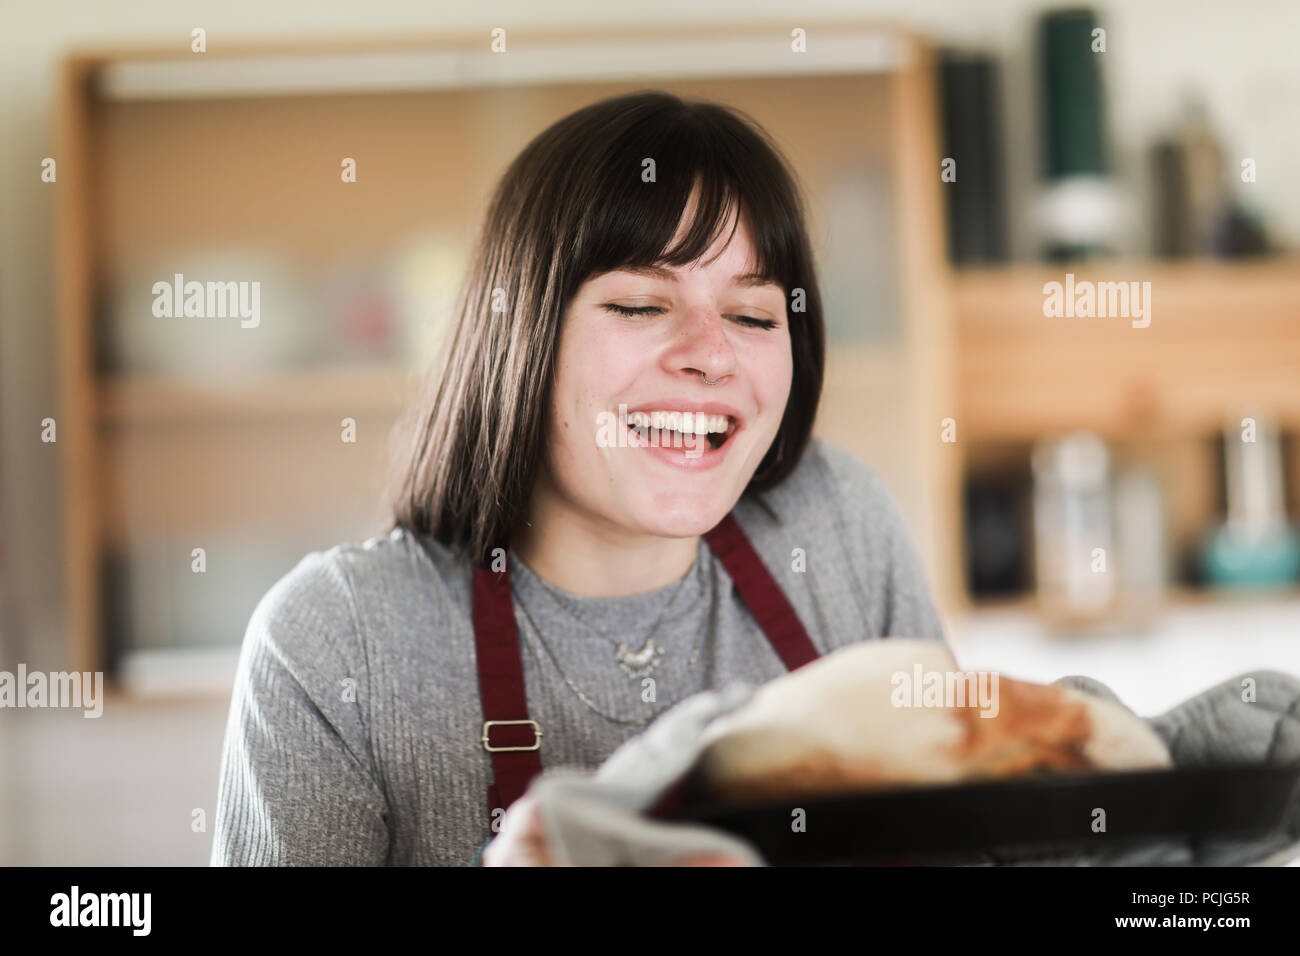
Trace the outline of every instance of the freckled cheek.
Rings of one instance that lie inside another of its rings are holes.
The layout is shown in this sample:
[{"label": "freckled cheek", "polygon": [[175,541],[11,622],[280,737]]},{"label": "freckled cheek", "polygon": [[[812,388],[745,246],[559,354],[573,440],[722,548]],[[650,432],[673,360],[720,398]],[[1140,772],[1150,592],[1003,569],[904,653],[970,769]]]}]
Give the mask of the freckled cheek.
[{"label": "freckled cheek", "polygon": [[601,343],[599,351],[594,358],[592,372],[597,389],[605,389],[635,377],[638,372],[653,363],[653,353],[644,343],[638,344],[622,338],[616,338]]},{"label": "freckled cheek", "polygon": [[554,391],[552,406],[552,422],[558,430],[569,429],[574,419],[581,416],[583,410],[590,401],[590,389],[593,382],[589,359],[566,338],[556,365]]},{"label": "freckled cheek", "polygon": [[780,419],[788,402],[793,376],[793,363],[788,340],[782,348],[756,350],[747,357],[746,367],[755,388],[760,414],[766,417]]},{"label": "freckled cheek", "polygon": [[645,349],[629,345],[625,339],[612,338],[591,343],[591,350],[583,356],[580,378],[575,380],[574,406],[581,421],[590,421],[592,429],[596,428],[596,416],[605,411],[616,412],[619,402],[627,402],[631,391],[653,361]]},{"label": "freckled cheek", "polygon": [[588,454],[594,446],[598,414],[605,407],[599,398],[577,382],[565,382],[557,388],[556,400],[552,404],[552,435],[555,450],[570,459]]},{"label": "freckled cheek", "polygon": [[626,380],[634,370],[646,364],[646,349],[628,336],[601,327],[584,324],[573,328],[564,343],[562,362],[574,393],[600,397],[608,395],[616,383]]}]

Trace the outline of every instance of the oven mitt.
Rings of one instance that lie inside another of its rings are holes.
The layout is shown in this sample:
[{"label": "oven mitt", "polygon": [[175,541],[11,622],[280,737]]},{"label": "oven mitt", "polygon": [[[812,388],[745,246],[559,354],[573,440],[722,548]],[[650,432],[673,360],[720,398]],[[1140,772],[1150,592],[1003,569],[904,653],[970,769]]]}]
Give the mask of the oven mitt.
[{"label": "oven mitt", "polygon": [[[1191,767],[1245,762],[1289,766],[1300,764],[1300,678],[1275,671],[1260,671],[1231,678],[1146,721],[1166,743],[1175,767]],[[1217,838],[1198,841],[1167,839],[1115,849],[1105,848],[1046,860],[1055,864],[1094,865],[1170,865],[1229,866],[1253,864],[1280,865],[1300,857],[1300,790],[1296,791],[1281,828],[1271,833],[1243,838]],[[1123,706],[1117,695],[1101,682],[1085,676],[1070,676],[1054,682],[1103,697]],[[995,862],[1026,862],[1033,858],[1000,854]]]},{"label": "oven mitt", "polygon": [[[748,865],[764,866],[764,861],[749,843],[710,827],[655,821],[642,815],[692,766],[702,750],[699,743],[706,724],[746,703],[756,688],[735,683],[723,689],[694,695],[671,708],[643,733],[620,746],[594,774],[560,769],[545,772],[529,787],[538,804],[552,854],[559,865],[666,865],[694,856],[719,853],[732,855]],[[1282,673],[1265,671],[1230,679],[1147,721],[1167,745],[1176,767],[1245,761],[1300,764],[1300,679]],[[961,862],[1010,865],[1190,865],[1215,866],[1286,862],[1300,853],[1300,791],[1281,831],[1249,839],[1190,841],[1167,840],[1087,851],[984,854]],[[1106,685],[1090,677],[1070,676],[1055,682],[1123,704]],[[1243,700],[1246,680],[1253,681],[1254,701]]]},{"label": "oven mitt", "polygon": [[701,750],[702,732],[708,723],[747,702],[756,689],[747,683],[734,683],[720,690],[697,693],[670,708],[643,732],[616,749],[594,774],[560,769],[545,772],[533,782],[528,791],[536,800],[550,851],[557,865],[608,866],[662,866],[700,855],[727,854],[750,866],[764,866],[763,859],[749,843],[716,829],[692,824],[668,824],[642,815],[693,765]]}]

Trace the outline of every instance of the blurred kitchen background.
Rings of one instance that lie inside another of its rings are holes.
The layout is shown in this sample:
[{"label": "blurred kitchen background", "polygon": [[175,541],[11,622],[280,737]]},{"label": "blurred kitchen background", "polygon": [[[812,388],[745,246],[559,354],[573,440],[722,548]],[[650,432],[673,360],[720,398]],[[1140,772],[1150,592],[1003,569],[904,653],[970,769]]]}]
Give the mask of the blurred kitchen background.
[{"label": "blurred kitchen background", "polygon": [[[99,720],[62,710],[0,710],[0,862],[23,864],[206,864],[212,834],[191,821],[212,811],[235,657],[253,605],[306,552],[373,535],[386,514],[382,495],[391,426],[442,336],[486,196],[508,160],[550,121],[599,97],[651,85],[745,109],[775,135],[807,187],[831,339],[821,433],[869,461],[885,478],[908,520],[961,664],[1041,681],[1081,672],[1104,680],[1141,714],[1153,714],[1227,677],[1261,668],[1300,672],[1300,147],[1300,7],[1288,0],[1193,3],[1177,0],[1073,8],[1036,2],[659,2],[647,13],[565,0],[448,6],[378,0],[363,5],[48,2],[0,7],[0,670],[105,670],[112,692]],[[154,282],[260,282],[260,322],[154,315]],[[1151,283],[1146,316],[1045,316],[1045,284]]]}]

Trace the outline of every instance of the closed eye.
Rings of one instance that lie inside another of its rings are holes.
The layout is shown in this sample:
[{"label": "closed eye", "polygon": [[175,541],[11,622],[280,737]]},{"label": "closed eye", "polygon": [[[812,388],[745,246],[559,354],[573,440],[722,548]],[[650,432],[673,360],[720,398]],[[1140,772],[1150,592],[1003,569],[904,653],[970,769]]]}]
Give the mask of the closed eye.
[{"label": "closed eye", "polygon": [[[629,307],[614,303],[606,303],[603,307],[610,311],[623,316],[632,317],[662,314],[666,311],[662,307],[654,306]],[[752,316],[736,314],[727,314],[726,317],[732,319],[738,323],[750,327],[772,329],[779,325],[775,320]]]},{"label": "closed eye", "polygon": [[628,316],[637,316],[659,314],[666,311],[660,307],[652,306],[630,307],[620,305],[613,303],[605,303],[604,308],[621,315]]},{"label": "closed eye", "polygon": [[734,319],[742,324],[747,326],[769,330],[777,327],[778,323],[774,320],[751,316],[741,315],[731,315],[729,317]]}]

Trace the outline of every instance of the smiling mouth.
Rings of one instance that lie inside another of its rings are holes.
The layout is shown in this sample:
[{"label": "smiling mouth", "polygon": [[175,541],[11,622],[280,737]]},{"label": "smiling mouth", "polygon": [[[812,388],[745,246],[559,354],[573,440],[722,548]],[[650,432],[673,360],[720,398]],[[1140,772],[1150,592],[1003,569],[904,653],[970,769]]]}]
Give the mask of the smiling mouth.
[{"label": "smiling mouth", "polygon": [[723,446],[737,430],[737,422],[729,415],[668,411],[647,412],[632,412],[627,414],[627,428],[646,444],[668,447],[699,448],[701,441],[707,440],[709,449],[715,451]]}]

